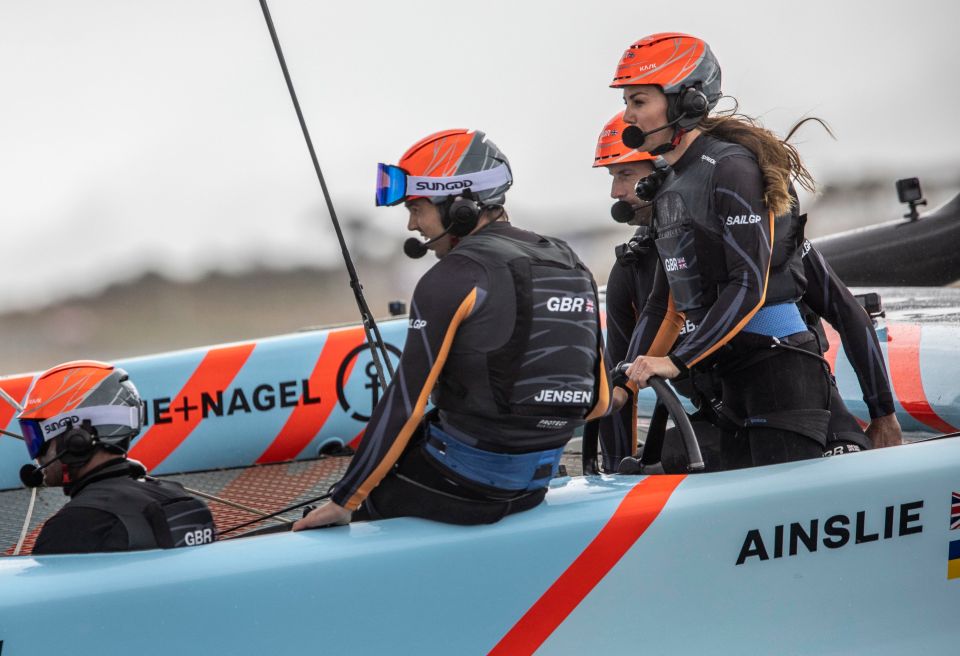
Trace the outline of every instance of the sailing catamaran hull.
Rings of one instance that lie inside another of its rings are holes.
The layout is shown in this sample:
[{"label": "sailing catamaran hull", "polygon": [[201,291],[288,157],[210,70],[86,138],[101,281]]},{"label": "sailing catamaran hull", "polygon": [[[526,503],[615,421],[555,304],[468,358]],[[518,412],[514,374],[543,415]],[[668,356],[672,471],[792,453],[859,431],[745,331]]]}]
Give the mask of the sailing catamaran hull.
[{"label": "sailing catamaran hull", "polygon": [[[245,466],[316,457],[321,449],[354,443],[362,433],[371,410],[381,393],[360,326],[315,330],[264,339],[115,361],[130,373],[147,404],[147,425],[132,447],[131,456],[143,462],[152,473],[161,474]],[[960,370],[960,326],[956,323],[929,323],[921,316],[911,316],[910,322],[897,320],[880,329],[881,350],[891,374],[899,420],[906,431],[949,432],[960,426],[960,393],[956,392],[955,372]],[[854,414],[864,420],[870,419],[854,371],[842,353],[837,336],[831,333],[828,357],[834,364],[842,396]],[[26,450],[15,440],[3,437],[0,441],[0,490],[20,487],[18,470],[27,460]],[[399,358],[407,328],[406,318],[381,322],[382,334],[391,352]],[[33,373],[0,380],[0,387],[21,401],[33,379]],[[18,432],[12,407],[0,402],[0,427]],[[639,415],[648,417],[653,409],[654,395],[647,389],[639,396]],[[949,302],[958,304],[959,290],[942,290]]]},{"label": "sailing catamaran hull", "polygon": [[[0,561],[0,636],[7,656],[62,648],[65,639],[78,654],[177,653],[541,653],[783,653],[954,654],[960,637],[960,559],[959,531],[950,504],[960,486],[960,439],[945,439],[853,455],[729,472],[681,476],[612,476],[555,480],[544,505],[491,526],[456,527],[415,519],[398,519],[304,533],[272,535],[175,550],[116,554],[7,558]],[[39,618],[53,618],[48,631]]]}]

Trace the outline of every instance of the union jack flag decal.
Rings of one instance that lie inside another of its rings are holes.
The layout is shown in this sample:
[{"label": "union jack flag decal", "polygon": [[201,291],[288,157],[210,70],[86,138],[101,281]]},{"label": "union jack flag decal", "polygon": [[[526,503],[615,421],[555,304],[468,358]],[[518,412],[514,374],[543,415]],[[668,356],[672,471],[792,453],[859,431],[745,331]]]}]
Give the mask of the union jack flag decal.
[{"label": "union jack flag decal", "polygon": [[960,529],[960,493],[956,492],[952,492],[952,497],[950,521],[950,530]]}]

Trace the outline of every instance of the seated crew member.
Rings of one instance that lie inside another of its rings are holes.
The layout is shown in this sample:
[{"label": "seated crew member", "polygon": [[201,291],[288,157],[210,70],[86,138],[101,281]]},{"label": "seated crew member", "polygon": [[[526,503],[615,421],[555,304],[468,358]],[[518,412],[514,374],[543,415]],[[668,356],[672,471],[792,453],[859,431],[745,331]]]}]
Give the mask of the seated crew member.
[{"label": "seated crew member", "polygon": [[62,364],[41,374],[29,389],[27,405],[17,416],[30,456],[40,461],[40,467],[26,465],[20,475],[27,486],[62,486],[71,500],[45,522],[32,551],[35,555],[137,550],[186,546],[214,541],[216,533],[211,513],[203,502],[187,494],[178,483],[144,478],[146,472],[140,463],[125,458],[131,440],[139,433],[143,420],[143,403],[125,371],[103,362],[79,361]]},{"label": "seated crew member", "polygon": [[[609,391],[603,360],[596,288],[591,274],[564,242],[515,228],[502,205],[513,178],[506,156],[479,131],[449,130],[430,135],[410,148],[396,166],[380,165],[377,205],[404,204],[409,212],[408,228],[429,240],[404,247],[413,257],[432,249],[439,260],[418,282],[410,305],[409,330],[397,372],[373,413],[357,452],[343,478],[333,488],[332,499],[294,524],[294,531],[344,523],[355,520],[411,516],[458,524],[490,523],[540,504],[575,428],[608,409]],[[437,410],[423,417],[430,393]]]},{"label": "seated crew member", "polygon": [[[693,374],[709,371],[722,386],[722,401],[738,430],[723,442],[723,468],[768,464],[822,456],[829,420],[830,382],[814,337],[806,328],[796,304],[805,291],[791,178],[812,189],[813,181],[794,148],[741,116],[708,116],[721,95],[720,66],[706,42],[684,34],[666,33],[648,36],[632,44],[621,59],[611,86],[622,90],[625,103],[625,143],[662,156],[673,167],[651,199],[655,202],[654,228],[660,261],[650,297],[638,321],[630,355],[638,355],[626,375],[641,387],[653,374],[672,379],[691,369]],[[655,355],[650,346],[678,334],[682,326],[688,328],[667,358]]]},{"label": "seated crew member", "polygon": [[[652,214],[652,205],[639,199],[635,192],[636,183],[653,172],[652,155],[624,147],[621,137],[625,125],[620,111],[607,122],[598,138],[593,166],[606,168],[612,179],[610,196],[616,200],[610,211],[615,221],[637,227],[633,237],[616,249],[617,260],[611,268],[606,285],[606,352],[609,363],[618,363],[626,358],[628,344],[639,314],[649,294],[658,257],[649,233]],[[584,443],[597,438],[602,446],[602,467],[604,471],[615,471],[622,458],[633,454],[637,448],[636,404],[630,402],[615,414],[590,423],[585,428]]]}]

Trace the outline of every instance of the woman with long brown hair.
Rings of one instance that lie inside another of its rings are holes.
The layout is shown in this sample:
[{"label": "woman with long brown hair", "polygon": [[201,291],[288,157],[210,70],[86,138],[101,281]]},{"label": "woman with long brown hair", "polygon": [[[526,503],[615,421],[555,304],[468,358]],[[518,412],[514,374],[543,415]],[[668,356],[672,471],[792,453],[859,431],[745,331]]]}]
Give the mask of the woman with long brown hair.
[{"label": "woman with long brown hair", "polygon": [[[666,33],[648,36],[632,44],[623,55],[611,86],[622,90],[626,106],[624,144],[659,155],[670,165],[646,188],[655,206],[654,230],[660,259],[653,290],[635,328],[628,355],[636,358],[626,375],[642,387],[653,374],[669,378],[689,374],[695,387],[714,404],[713,413],[727,432],[723,445],[724,469],[820,457],[826,440],[830,387],[827,369],[796,305],[805,290],[801,253],[803,233],[793,181],[812,191],[813,181],[794,147],[742,116],[708,116],[721,96],[720,66],[706,42],[686,34]],[[678,338],[669,357],[645,357],[652,343]],[[713,394],[704,380],[720,380],[723,394]]]}]

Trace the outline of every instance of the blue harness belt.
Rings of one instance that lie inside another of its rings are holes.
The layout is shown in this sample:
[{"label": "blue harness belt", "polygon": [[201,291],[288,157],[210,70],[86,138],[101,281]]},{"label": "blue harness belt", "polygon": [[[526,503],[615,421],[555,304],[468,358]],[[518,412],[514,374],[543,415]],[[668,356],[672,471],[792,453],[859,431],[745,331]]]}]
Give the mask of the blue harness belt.
[{"label": "blue harness belt", "polygon": [[468,481],[499,490],[519,492],[536,490],[545,487],[556,473],[562,456],[563,447],[541,451],[519,454],[496,453],[476,448],[459,441],[432,423],[423,449],[445,468]]},{"label": "blue harness belt", "polygon": [[762,307],[751,319],[743,329],[744,332],[781,338],[808,330],[795,303],[784,303],[775,305]]}]

